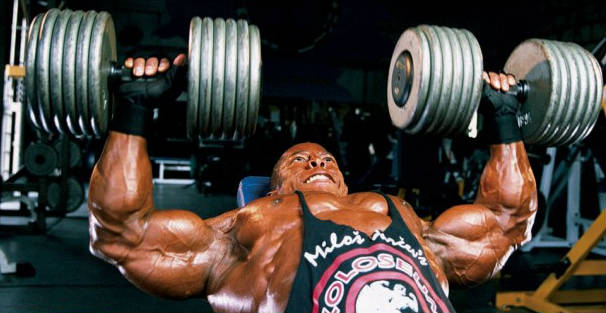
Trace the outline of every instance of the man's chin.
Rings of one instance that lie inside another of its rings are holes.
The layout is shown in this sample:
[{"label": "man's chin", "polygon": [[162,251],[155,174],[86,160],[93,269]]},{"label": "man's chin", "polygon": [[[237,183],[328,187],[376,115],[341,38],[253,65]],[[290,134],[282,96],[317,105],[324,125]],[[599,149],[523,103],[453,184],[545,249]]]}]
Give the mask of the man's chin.
[{"label": "man's chin", "polygon": [[299,189],[300,191],[309,192],[321,192],[333,194],[337,196],[342,196],[342,192],[341,191],[336,184],[332,183],[333,184],[307,184],[302,186],[301,185]]},{"label": "man's chin", "polygon": [[333,194],[336,196],[343,196],[347,195],[347,189],[343,190],[333,183],[328,184],[305,184],[283,188],[278,189],[276,194],[293,194],[296,190],[304,192],[321,192]]}]

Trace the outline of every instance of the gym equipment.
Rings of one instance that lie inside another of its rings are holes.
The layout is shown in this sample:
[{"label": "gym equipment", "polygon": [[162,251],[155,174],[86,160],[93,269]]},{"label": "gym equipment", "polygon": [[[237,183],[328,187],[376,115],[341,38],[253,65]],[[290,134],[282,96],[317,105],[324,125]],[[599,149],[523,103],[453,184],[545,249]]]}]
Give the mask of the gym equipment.
[{"label": "gym equipment", "polygon": [[237,194],[237,203],[239,208],[243,207],[253,200],[266,196],[269,191],[270,191],[271,187],[270,177],[264,176],[245,176],[239,183]]},{"label": "gym equipment", "polygon": [[51,209],[56,210],[63,210],[67,212],[75,211],[82,203],[84,199],[84,191],[83,187],[78,180],[72,177],[68,177],[64,182],[53,182],[48,185],[48,204]]},{"label": "gym equipment", "polygon": [[31,263],[25,262],[18,262],[20,263],[13,262],[9,262],[8,258],[2,249],[0,249],[0,274],[5,275],[11,274],[15,275],[19,277],[30,277],[35,275],[35,269]]},{"label": "gym equipment", "polygon": [[601,99],[602,73],[596,59],[585,49],[573,43],[569,43],[539,39],[528,39],[516,47],[506,62],[504,70],[527,82],[528,86],[528,95],[522,104],[517,117],[525,138],[525,142],[550,146],[564,145],[579,142],[587,136],[595,124],[599,113]]},{"label": "gym equipment", "polygon": [[58,158],[56,150],[52,146],[42,143],[32,143],[25,149],[24,156],[24,167],[32,174],[36,176],[46,176],[51,174],[59,164],[58,163]]},{"label": "gym equipment", "polygon": [[[67,158],[67,165],[71,168],[77,167],[81,163],[82,157],[80,147],[74,142],[68,140],[65,151],[63,151],[64,148],[61,139],[54,143],[54,148],[57,152],[58,157],[59,155],[59,160],[63,160],[63,158]],[[60,164],[63,161],[59,161]]]},{"label": "gym equipment", "polygon": [[[132,80],[129,71],[116,63],[116,39],[113,21],[108,12],[59,10],[52,9],[33,18],[28,35],[25,82],[29,117],[35,127],[49,134],[69,134],[77,138],[86,137],[102,137],[107,131],[114,107],[115,82]],[[261,79],[261,42],[258,28],[243,21],[193,17],[190,24],[188,75],[187,91],[188,97],[186,124],[188,137],[193,140],[202,139],[237,140],[254,135],[260,101]]]},{"label": "gym equipment", "polygon": [[513,306],[519,306],[528,308],[533,311],[550,313],[561,312],[603,312],[605,308],[604,303],[606,296],[606,289],[602,288],[582,290],[557,290],[573,276],[585,276],[606,275],[606,260],[586,260],[587,256],[593,247],[602,239],[606,232],[606,210],[602,210],[601,214],[594,221],[585,233],[568,252],[555,268],[535,291],[520,291],[498,292],[496,298],[496,306],[500,309],[506,309]]},{"label": "gym equipment", "polygon": [[[592,149],[582,148],[578,145],[574,145],[560,149],[561,158],[556,159],[557,147],[549,147],[546,152],[550,160],[543,166],[538,190],[545,200],[545,207],[538,206],[544,211],[543,219],[537,218],[535,222],[537,230],[532,239],[521,247],[521,251],[528,252],[536,248],[568,248],[573,246],[579,239],[582,233],[589,228],[594,219],[585,218],[581,203],[581,191],[583,187],[583,177],[588,175],[595,178],[596,187],[604,178],[604,173],[597,159],[593,154]],[[565,199],[565,223],[563,223],[565,231],[562,235],[558,235],[551,226],[554,222],[550,222],[552,208],[560,204]],[[597,200],[598,208],[606,208],[606,192],[597,187]],[[594,246],[592,253],[606,256],[606,240],[602,240]]]},{"label": "gym equipment", "polygon": [[[398,41],[392,56],[388,79],[387,93],[389,113],[393,124],[411,134],[421,133],[448,136],[459,134],[467,128],[477,110],[482,94],[482,55],[476,38],[468,30],[426,25],[406,29]],[[519,80],[517,85],[511,87],[509,93],[514,95],[520,100],[521,106],[517,115],[518,123],[522,130],[526,143],[553,146],[572,144],[581,141],[591,132],[599,114],[603,83],[601,69],[594,56],[577,44],[540,39],[528,39],[516,47],[505,64],[504,71],[513,74]]]}]

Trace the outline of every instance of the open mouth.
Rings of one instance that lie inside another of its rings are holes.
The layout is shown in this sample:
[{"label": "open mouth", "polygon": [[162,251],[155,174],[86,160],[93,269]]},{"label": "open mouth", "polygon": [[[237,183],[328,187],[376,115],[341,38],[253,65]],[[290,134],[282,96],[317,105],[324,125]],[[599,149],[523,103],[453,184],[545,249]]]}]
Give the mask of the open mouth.
[{"label": "open mouth", "polygon": [[322,173],[317,173],[319,174],[315,174],[307,178],[304,182],[306,184],[314,182],[328,182],[335,183],[333,179],[330,175]]}]

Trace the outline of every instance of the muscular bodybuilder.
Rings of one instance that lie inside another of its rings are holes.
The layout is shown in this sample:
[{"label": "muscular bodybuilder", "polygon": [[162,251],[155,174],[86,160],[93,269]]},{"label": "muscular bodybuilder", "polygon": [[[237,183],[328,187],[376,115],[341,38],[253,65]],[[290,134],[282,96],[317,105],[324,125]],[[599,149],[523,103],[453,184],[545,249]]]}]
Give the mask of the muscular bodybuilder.
[{"label": "muscular bodybuilder", "polygon": [[[244,207],[204,220],[190,211],[155,209],[152,198],[152,174],[145,138],[149,123],[151,108],[178,83],[179,67],[186,61],[182,55],[174,60],[172,69],[167,59],[135,59],[133,71],[136,76],[159,74],[161,83],[133,82],[119,89],[122,98],[103,152],[91,176],[89,197],[91,248],[93,254],[115,265],[128,280],[149,293],[172,298],[205,297],[216,312],[366,312],[373,311],[420,312],[448,312],[454,310],[448,299],[449,282],[461,285],[477,284],[495,275],[515,249],[528,240],[537,205],[536,185],[515,118],[516,99],[504,93],[515,80],[503,74],[484,73],[488,98],[493,107],[492,114],[484,124],[494,140],[490,148],[491,156],[485,167],[475,203],[451,207],[430,223],[420,219],[409,204],[395,196],[372,192],[350,194],[333,156],[319,145],[311,143],[297,144],[286,151],[277,162],[271,177],[272,190],[267,196],[251,202]],[[127,65],[133,66],[133,59],[128,59]]]}]

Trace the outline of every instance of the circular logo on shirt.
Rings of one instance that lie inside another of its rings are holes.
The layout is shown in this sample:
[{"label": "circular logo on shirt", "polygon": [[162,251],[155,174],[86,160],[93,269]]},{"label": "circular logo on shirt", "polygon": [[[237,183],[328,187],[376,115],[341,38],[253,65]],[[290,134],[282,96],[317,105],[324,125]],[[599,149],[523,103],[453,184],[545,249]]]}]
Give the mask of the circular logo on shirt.
[{"label": "circular logo on shirt", "polygon": [[327,267],[313,290],[313,313],[362,312],[443,312],[449,311],[443,300],[436,294],[431,285],[411,257],[383,243],[378,243],[369,247],[353,249],[336,257],[331,265]]}]

